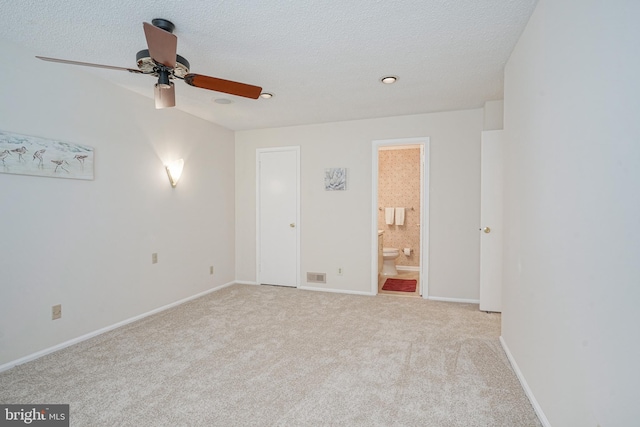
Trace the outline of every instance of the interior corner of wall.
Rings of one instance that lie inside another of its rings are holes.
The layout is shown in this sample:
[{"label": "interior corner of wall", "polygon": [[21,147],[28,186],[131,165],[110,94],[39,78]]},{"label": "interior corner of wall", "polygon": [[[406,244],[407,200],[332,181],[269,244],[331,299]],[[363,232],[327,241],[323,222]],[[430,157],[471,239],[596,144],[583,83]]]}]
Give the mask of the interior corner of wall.
[{"label": "interior corner of wall", "polygon": [[503,125],[504,119],[503,120],[504,110],[504,100],[495,100],[493,101],[486,101],[483,108],[484,116],[483,130],[499,130],[503,129]]}]

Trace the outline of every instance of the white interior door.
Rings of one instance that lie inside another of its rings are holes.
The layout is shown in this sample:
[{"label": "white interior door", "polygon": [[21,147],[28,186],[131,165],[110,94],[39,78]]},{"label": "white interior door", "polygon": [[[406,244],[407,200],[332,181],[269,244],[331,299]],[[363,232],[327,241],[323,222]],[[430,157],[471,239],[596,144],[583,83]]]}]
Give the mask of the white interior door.
[{"label": "white interior door", "polygon": [[287,147],[280,149],[262,149],[257,151],[257,231],[258,235],[257,274],[258,283],[286,286],[298,287],[299,281],[299,147]]},{"label": "white interior door", "polygon": [[502,292],[502,260],[503,230],[502,225],[503,195],[503,130],[482,132],[481,145],[481,224],[480,285],[480,311],[501,312]]}]

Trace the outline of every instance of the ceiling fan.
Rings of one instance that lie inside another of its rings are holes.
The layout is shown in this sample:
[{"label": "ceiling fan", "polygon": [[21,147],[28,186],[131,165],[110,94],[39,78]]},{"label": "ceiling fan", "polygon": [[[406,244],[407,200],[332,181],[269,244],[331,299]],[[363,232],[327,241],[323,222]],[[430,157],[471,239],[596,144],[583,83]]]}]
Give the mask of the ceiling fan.
[{"label": "ceiling fan", "polygon": [[40,60],[76,65],[127,71],[133,73],[151,75],[158,78],[158,82],[155,86],[155,105],[157,109],[175,106],[175,88],[172,80],[176,78],[184,80],[188,84],[192,86],[249,98],[256,99],[260,96],[262,88],[257,86],[188,72],[190,68],[189,61],[177,54],[177,37],[172,33],[175,28],[174,24],[166,19],[152,19],[152,25],[144,21],[143,26],[148,48],[138,52],[136,58],[138,69],[113,66],[37,56]]}]

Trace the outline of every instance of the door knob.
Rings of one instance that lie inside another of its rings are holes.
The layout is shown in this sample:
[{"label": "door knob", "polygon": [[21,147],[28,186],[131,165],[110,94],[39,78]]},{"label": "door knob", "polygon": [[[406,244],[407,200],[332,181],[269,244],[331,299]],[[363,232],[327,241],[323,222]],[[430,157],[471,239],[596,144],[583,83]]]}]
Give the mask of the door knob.
[{"label": "door knob", "polygon": [[290,223],[290,227],[293,228],[295,228],[295,223]]},{"label": "door knob", "polygon": [[484,232],[485,233],[490,233],[491,231],[490,227],[485,227],[482,229]]}]

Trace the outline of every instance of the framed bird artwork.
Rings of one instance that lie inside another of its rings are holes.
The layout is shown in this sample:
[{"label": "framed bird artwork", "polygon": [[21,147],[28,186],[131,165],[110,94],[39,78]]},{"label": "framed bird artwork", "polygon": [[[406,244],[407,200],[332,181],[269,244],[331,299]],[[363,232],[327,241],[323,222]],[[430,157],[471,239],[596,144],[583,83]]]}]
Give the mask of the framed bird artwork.
[{"label": "framed bird artwork", "polygon": [[0,131],[0,173],[27,175],[88,180],[94,180],[94,149],[89,146],[32,136]]}]

